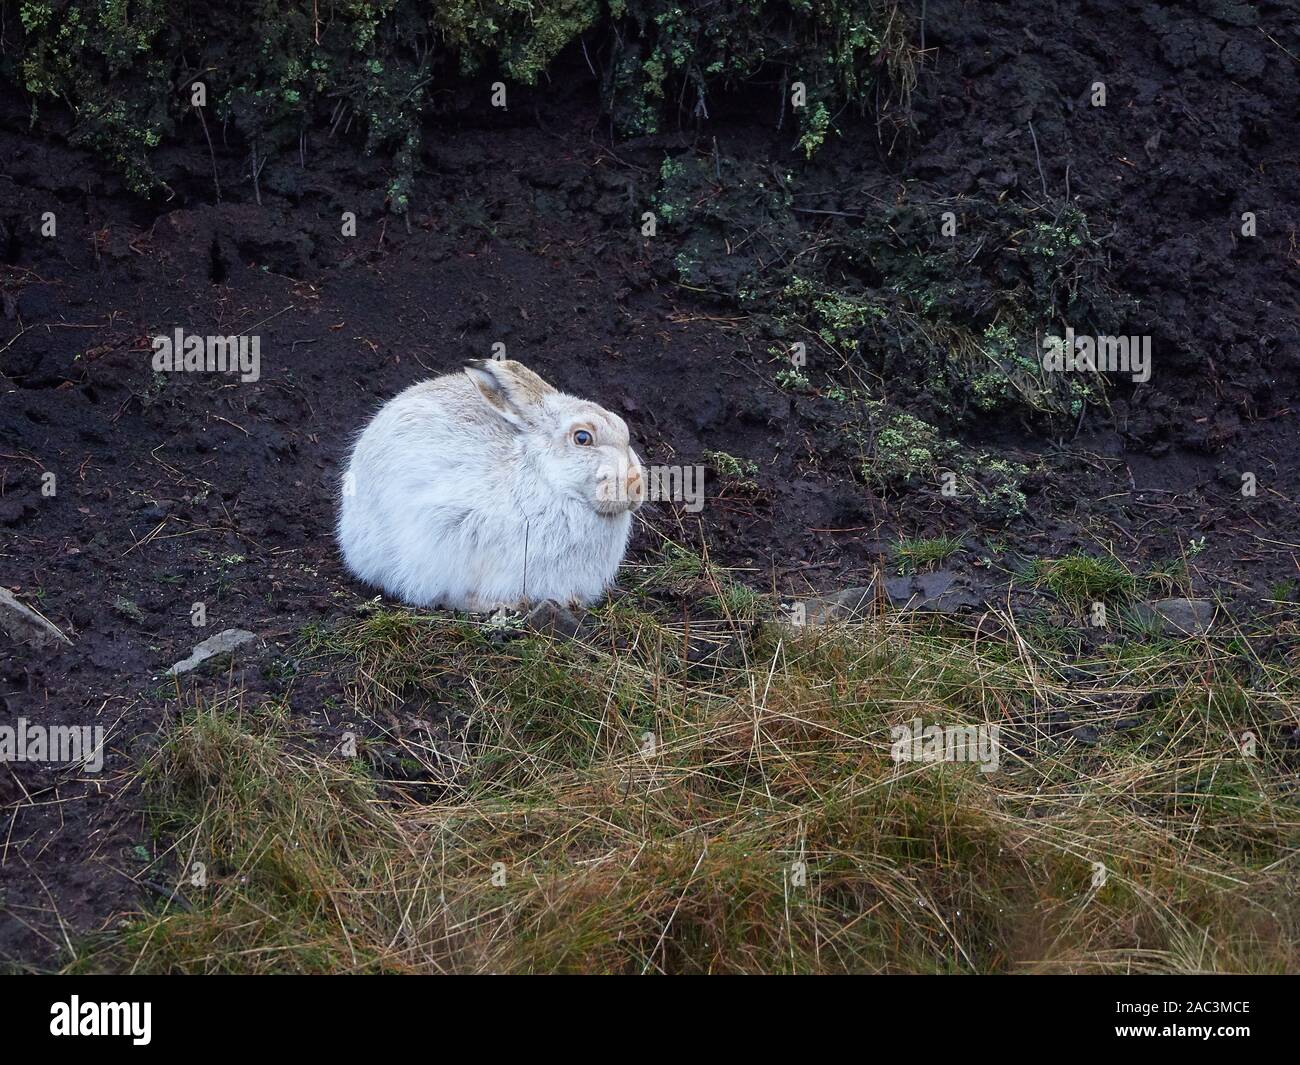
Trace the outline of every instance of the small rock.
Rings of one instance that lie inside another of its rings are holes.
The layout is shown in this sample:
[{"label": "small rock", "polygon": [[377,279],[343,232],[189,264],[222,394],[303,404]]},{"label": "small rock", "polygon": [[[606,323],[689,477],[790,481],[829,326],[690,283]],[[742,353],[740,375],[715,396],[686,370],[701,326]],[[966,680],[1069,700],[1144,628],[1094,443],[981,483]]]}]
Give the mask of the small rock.
[{"label": "small rock", "polygon": [[1100,730],[1096,726],[1084,724],[1075,727],[1066,732],[1065,736],[1073,739],[1080,744],[1086,746],[1094,746],[1099,743],[1101,736]]},{"label": "small rock", "polygon": [[1215,604],[1209,599],[1167,598],[1155,601],[1138,608],[1138,613],[1146,619],[1158,622],[1163,633],[1167,635],[1203,635],[1210,630],[1215,612]]},{"label": "small rock", "polygon": [[943,613],[957,613],[983,605],[982,598],[968,587],[967,580],[950,570],[936,570],[913,575],[906,587],[893,581],[888,582],[887,586],[891,599],[901,609],[925,610]]},{"label": "small rock", "polygon": [[35,647],[44,647],[60,643],[71,646],[72,641],[47,619],[23,604],[7,589],[0,588],[0,628],[16,641],[30,644]]},{"label": "small rock", "polygon": [[529,610],[524,621],[529,630],[555,638],[573,639],[577,636],[581,626],[581,619],[574,611],[552,600],[546,600]]},{"label": "small rock", "polygon": [[0,499],[0,526],[14,526],[34,512],[34,508],[26,500],[13,495]]},{"label": "small rock", "polygon": [[1137,711],[1148,711],[1159,707],[1170,700],[1176,694],[1170,689],[1157,689],[1143,693],[1139,698],[1134,708]]},{"label": "small rock", "polygon": [[167,517],[175,504],[171,501],[163,501],[147,505],[140,512],[141,518],[154,521],[160,521]]},{"label": "small rock", "polygon": [[738,638],[731,638],[720,643],[702,639],[689,639],[685,658],[689,667],[699,667],[691,670],[694,675],[707,675],[707,672],[719,667],[738,668],[745,664],[745,642]]},{"label": "small rock", "polygon": [[232,628],[220,632],[195,646],[189,657],[175,664],[165,671],[164,676],[175,676],[193,671],[205,662],[226,654],[257,639],[256,634],[242,629]]},{"label": "small rock", "polygon": [[873,585],[845,589],[803,604],[803,623],[808,626],[824,626],[831,623],[864,618],[872,614],[877,592]]},{"label": "small rock", "polygon": [[117,596],[113,604],[113,611],[138,623],[143,622],[144,616],[140,606],[133,601],[122,596]]},{"label": "small rock", "polygon": [[[883,598],[895,609],[955,613],[981,605],[981,598],[966,586],[964,581],[953,571],[939,570],[913,575],[888,578],[883,583]],[[877,583],[851,588],[811,600],[803,604],[804,623],[809,626],[820,626],[832,623],[860,619],[871,615],[878,598]]]},{"label": "small rock", "polygon": [[742,421],[769,427],[776,427],[784,424],[790,419],[793,403],[790,397],[784,393],[759,391],[754,394],[751,401],[738,412]]}]

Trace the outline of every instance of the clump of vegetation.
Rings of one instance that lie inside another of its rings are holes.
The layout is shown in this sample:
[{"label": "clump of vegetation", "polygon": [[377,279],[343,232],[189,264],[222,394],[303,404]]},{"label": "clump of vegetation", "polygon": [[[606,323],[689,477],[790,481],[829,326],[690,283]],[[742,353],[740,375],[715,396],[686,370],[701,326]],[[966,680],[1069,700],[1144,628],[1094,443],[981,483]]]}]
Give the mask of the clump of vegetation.
[{"label": "clump of vegetation", "polygon": [[[1184,556],[1154,562],[1144,569],[1131,567],[1109,550],[1097,555],[1076,551],[1060,558],[1038,558],[1029,563],[1026,576],[1036,584],[1047,588],[1071,605],[1080,606],[1101,602],[1119,606],[1132,606],[1139,601],[1193,595],[1187,559],[1195,556],[1203,545],[1194,540]],[[1129,622],[1139,627],[1153,625],[1152,618],[1140,611],[1126,611]]]},{"label": "clump of vegetation", "polygon": [[842,355],[856,354],[857,342],[862,330],[870,324],[882,322],[889,317],[886,305],[867,298],[850,296],[841,291],[814,283],[807,278],[795,275],[780,296],[784,305],[805,307],[809,313],[808,324],[828,347]]},{"label": "clump of vegetation", "polygon": [[757,463],[752,460],[737,457],[725,452],[710,450],[706,450],[703,454],[704,461],[720,475],[746,490],[756,490],[758,486],[755,480],[759,472]]},{"label": "clump of vegetation", "polygon": [[[358,713],[407,696],[452,707],[474,723],[462,760],[439,787],[414,789],[374,771],[363,749],[350,758],[332,733],[311,733],[277,704],[242,709],[237,695],[186,707],[148,762],[143,778],[182,904],[136,915],[82,945],[74,971],[201,972],[711,972],[1284,972],[1300,944],[1296,875],[1289,860],[1299,822],[1277,711],[1298,709],[1287,667],[1259,660],[1250,641],[1189,641],[1144,657],[1107,649],[1081,663],[1015,629],[967,631],[901,614],[803,632],[748,623],[714,630],[730,649],[726,664],[684,660],[679,649],[696,638],[697,624],[660,615],[633,595],[600,608],[583,643],[501,638],[470,623],[427,613],[378,610],[317,632],[296,657],[299,674],[340,672],[353,688]],[[996,771],[968,763],[896,761],[895,729],[919,718],[924,725],[1001,727]],[[1046,707],[1100,708],[1101,740],[1088,748],[1053,736]],[[1116,704],[1133,720],[1123,730],[1106,727]]]},{"label": "clump of vegetation", "polygon": [[714,5],[692,6],[654,0],[611,0],[608,13],[620,24],[620,42],[603,74],[609,110],[619,126],[632,133],[658,132],[668,111],[667,102],[676,100],[678,114],[707,115],[712,86],[728,87],[766,75],[780,96],[774,107],[786,109],[800,131],[799,145],[810,156],[831,132],[831,112],[847,105],[863,112],[882,70],[887,74],[886,95],[898,98],[904,110],[915,81],[914,50],[909,41],[910,25],[896,3],[873,0],[865,3],[848,0],[780,5],[752,0],[724,0]]},{"label": "clump of vegetation", "polygon": [[962,549],[963,545],[960,537],[946,536],[929,538],[903,538],[894,550],[895,560],[900,573],[914,573],[930,569],[942,564]]},{"label": "clump of vegetation", "polygon": [[71,107],[74,120],[70,141],[114,163],[134,190],[148,190],[156,181],[146,159],[171,128],[169,90],[170,63],[163,57],[173,40],[168,32],[168,5],[162,0],[150,0],[130,5],[123,0],[103,3],[84,1],[56,5],[50,0],[22,0],[17,5],[21,41],[15,54],[0,60],[0,74],[15,82],[31,97],[33,121],[42,102],[54,99]]},{"label": "clump of vegetation", "polygon": [[733,620],[757,618],[765,598],[725,568],[716,565],[705,556],[670,540],[665,540],[659,549],[656,562],[641,569],[639,575],[632,580],[632,591],[637,596],[660,595],[666,594],[680,600],[699,600],[706,613]]},{"label": "clump of vegetation", "polygon": [[[660,217],[666,222],[670,223],[689,212],[690,206],[683,198],[690,195],[690,183],[682,180],[687,171],[686,164],[668,155],[664,158],[660,170],[660,184],[654,200]],[[696,165],[701,165],[697,160]]]},{"label": "clump of vegetation", "polygon": [[1098,601],[1126,600],[1136,592],[1138,585],[1136,576],[1115,556],[1100,558],[1081,552],[1074,552],[1060,559],[1037,559],[1031,565],[1031,574],[1036,582],[1045,586],[1062,598],[1077,604]]},{"label": "clump of vegetation", "polygon": [[133,190],[146,195],[161,185],[151,166],[151,153],[166,137],[201,135],[192,87],[201,82],[225,136],[243,140],[253,176],[273,158],[300,155],[307,130],[326,128],[363,134],[367,151],[392,153],[395,175],[387,191],[391,210],[406,211],[421,143],[420,118],[439,88],[467,75],[498,74],[518,86],[533,86],[564,49],[582,39],[588,61],[598,64],[607,110],[626,132],[652,132],[675,107],[706,112],[710,91],[765,75],[778,93],[795,81],[804,85],[800,107],[778,100],[804,132],[801,142],[809,152],[828,134],[830,110],[867,106],[881,69],[896,78],[896,92],[907,93],[914,79],[904,20],[893,4],[834,2],[790,7],[765,0],[732,0],[696,9],[665,0],[542,0],[527,4],[495,0],[427,5],[408,0],[353,0],[324,9],[313,3],[268,4],[245,0],[212,7],[118,0],[17,0],[17,44],[0,59],[0,72],[31,96],[33,113],[52,104],[70,106],[75,119],[72,139],[113,161]]},{"label": "clump of vegetation", "polygon": [[775,378],[776,383],[783,389],[793,392],[809,392],[813,390],[813,385],[811,379],[799,369],[792,367],[787,367],[777,371]]},{"label": "clump of vegetation", "polygon": [[954,502],[970,501],[985,518],[1005,520],[1023,513],[1027,502],[1019,483],[1028,472],[1024,466],[999,457],[983,449],[970,449],[943,435],[934,425],[875,400],[867,399],[862,402],[868,427],[860,436],[866,453],[861,466],[862,478],[877,491],[928,490],[939,491]]},{"label": "clump of vegetation", "polygon": [[[1105,265],[1081,211],[1066,205],[1052,223],[1037,222],[1035,212],[1015,202],[973,201],[963,204],[956,234],[945,236],[943,214],[936,206],[900,205],[843,228],[843,248],[825,261],[838,280],[831,286],[802,279],[784,290],[790,307],[838,353],[856,355],[874,371],[936,401],[955,424],[968,413],[1022,413],[1044,418],[1077,418],[1087,402],[1101,402],[1100,379],[1095,375],[1050,373],[1042,366],[1042,337],[1068,323],[1082,330],[1087,322],[1102,330],[1119,322],[1128,304],[1115,298],[1105,281]],[[844,308],[868,309],[854,318]]]},{"label": "clump of vegetation", "polygon": [[1104,378],[1097,372],[1060,372],[1044,366],[1045,342],[1071,326],[1078,332],[1121,333],[1135,307],[1108,285],[1106,261],[1083,212],[1065,203],[1049,218],[1041,207],[1008,198],[973,198],[951,206],[926,202],[927,189],[916,189],[917,201],[860,210],[833,199],[821,210],[805,193],[795,201],[796,176],[754,162],[681,152],[664,161],[658,198],[671,206],[672,226],[664,235],[681,246],[675,262],[682,286],[740,306],[758,335],[780,349],[797,340],[808,342],[808,367],[849,365],[890,382],[900,402],[921,401],[940,412],[945,429],[975,417],[1010,416],[1046,427],[1077,421],[1087,406],[1106,403]]}]

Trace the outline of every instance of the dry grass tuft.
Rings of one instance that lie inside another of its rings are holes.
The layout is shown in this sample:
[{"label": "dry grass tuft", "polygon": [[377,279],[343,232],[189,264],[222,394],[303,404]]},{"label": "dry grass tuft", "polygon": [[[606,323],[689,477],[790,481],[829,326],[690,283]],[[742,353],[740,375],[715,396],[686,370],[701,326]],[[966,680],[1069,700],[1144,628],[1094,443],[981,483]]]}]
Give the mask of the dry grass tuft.
[{"label": "dry grass tuft", "polygon": [[[176,972],[1178,972],[1295,970],[1297,817],[1294,756],[1279,739],[1300,708],[1293,667],[1260,661],[1245,637],[1109,648],[1094,661],[1069,663],[1003,616],[966,630],[892,616],[834,630],[793,635],[772,625],[670,623],[626,599],[603,609],[589,644],[494,640],[490,631],[438,616],[378,611],[308,641],[303,660],[319,669],[346,669],[359,709],[374,713],[414,695],[452,704],[471,719],[467,763],[433,793],[371,778],[360,762],[317,750],[281,709],[202,705],[189,712],[145,770],[179,868],[205,863],[208,887],[180,886],[195,908],[150,914],[88,948],[74,968]],[[920,717],[927,724],[997,724],[1003,729],[1000,767],[892,761],[889,727]],[[1101,742],[1084,745],[1058,727],[1062,714],[1099,725]],[[724,653],[700,661],[698,641],[719,645]],[[1246,732],[1257,738],[1253,758],[1239,750]]]}]

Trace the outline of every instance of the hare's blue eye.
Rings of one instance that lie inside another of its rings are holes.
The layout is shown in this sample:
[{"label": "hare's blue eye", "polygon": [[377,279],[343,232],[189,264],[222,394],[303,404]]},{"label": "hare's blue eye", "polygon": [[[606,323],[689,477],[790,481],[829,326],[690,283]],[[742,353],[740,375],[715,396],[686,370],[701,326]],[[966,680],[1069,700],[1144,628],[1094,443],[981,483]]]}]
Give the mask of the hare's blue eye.
[{"label": "hare's blue eye", "polygon": [[574,443],[580,446],[590,446],[593,442],[593,437],[591,433],[584,429],[574,431],[573,438]]}]

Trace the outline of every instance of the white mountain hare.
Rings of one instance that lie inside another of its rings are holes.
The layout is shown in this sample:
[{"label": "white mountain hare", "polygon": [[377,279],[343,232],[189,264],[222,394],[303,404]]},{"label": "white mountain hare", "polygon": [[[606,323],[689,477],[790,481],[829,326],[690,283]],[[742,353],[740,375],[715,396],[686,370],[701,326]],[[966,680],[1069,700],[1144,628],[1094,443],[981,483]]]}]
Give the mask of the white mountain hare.
[{"label": "white mountain hare", "polygon": [[591,402],[562,393],[516,361],[475,361],[463,371],[413,385],[385,404],[357,439],[344,480],[337,534],[346,564],[357,577],[411,604],[482,612],[546,600],[582,605],[598,599],[613,580],[627,548],[633,513],[646,497],[642,468],[623,419]]}]

